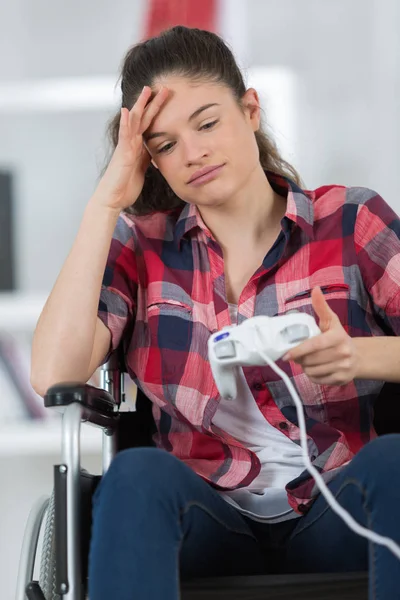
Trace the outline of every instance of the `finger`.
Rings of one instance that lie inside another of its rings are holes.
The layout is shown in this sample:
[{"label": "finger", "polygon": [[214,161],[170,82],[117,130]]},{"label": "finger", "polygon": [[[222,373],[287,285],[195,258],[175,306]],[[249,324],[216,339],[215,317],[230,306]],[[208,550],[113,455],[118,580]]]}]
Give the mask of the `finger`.
[{"label": "finger", "polygon": [[295,362],[299,362],[303,368],[310,368],[320,366],[320,365],[338,361],[345,358],[340,351],[336,348],[331,348],[318,352],[309,354],[301,359],[296,360]]},{"label": "finger", "polygon": [[331,330],[323,334],[320,334],[310,339],[303,342],[296,347],[290,350],[287,354],[290,360],[297,360],[302,359],[307,355],[323,351],[338,345],[338,335],[336,331]]},{"label": "finger", "polygon": [[335,369],[334,371],[325,375],[321,376],[312,376],[307,374],[308,378],[314,383],[318,385],[328,385],[343,386],[349,383],[353,378],[347,375],[342,371]]},{"label": "finger", "polygon": [[148,105],[145,109],[140,126],[140,133],[144,133],[150,126],[151,123],[155,117],[158,113],[167,98],[169,94],[168,88],[162,87],[157,93],[153,99]]},{"label": "finger", "polygon": [[123,107],[121,109],[118,136],[118,142],[119,142],[128,138],[129,132],[128,124],[129,118],[129,110]]},{"label": "finger", "polygon": [[142,91],[138,98],[132,107],[129,113],[129,125],[131,130],[131,134],[138,133],[143,114],[147,104],[152,95],[152,91],[149,86],[145,86]]},{"label": "finger", "polygon": [[313,367],[309,367],[305,369],[303,369],[307,376],[317,379],[320,378],[325,378],[343,371],[343,368],[340,362],[333,362]]},{"label": "finger", "polygon": [[313,383],[317,385],[332,386],[340,386],[344,385],[349,382],[339,379],[337,373],[332,374],[320,377],[313,377],[309,376],[309,378]]},{"label": "finger", "polygon": [[141,160],[141,165],[143,170],[146,171],[149,166],[151,162],[151,156],[145,144],[143,142],[143,146]]}]

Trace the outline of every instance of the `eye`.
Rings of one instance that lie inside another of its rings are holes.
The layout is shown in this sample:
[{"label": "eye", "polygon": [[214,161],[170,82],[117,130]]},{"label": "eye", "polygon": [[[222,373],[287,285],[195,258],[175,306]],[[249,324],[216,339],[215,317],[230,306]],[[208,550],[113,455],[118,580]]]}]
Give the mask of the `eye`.
[{"label": "eye", "polygon": [[218,120],[214,120],[214,121],[207,123],[200,127],[200,130],[206,130],[211,129],[216,123],[217,125]]},{"label": "eye", "polygon": [[[172,149],[175,144],[171,142],[163,146],[159,149],[156,152],[156,154],[166,153]],[[198,129],[206,131],[211,129],[217,124],[219,120],[217,119],[215,120],[207,123],[203,125]]]},{"label": "eye", "polygon": [[167,144],[161,148],[157,150],[156,154],[164,153],[171,149],[172,148],[174,144],[173,143],[169,143]]}]

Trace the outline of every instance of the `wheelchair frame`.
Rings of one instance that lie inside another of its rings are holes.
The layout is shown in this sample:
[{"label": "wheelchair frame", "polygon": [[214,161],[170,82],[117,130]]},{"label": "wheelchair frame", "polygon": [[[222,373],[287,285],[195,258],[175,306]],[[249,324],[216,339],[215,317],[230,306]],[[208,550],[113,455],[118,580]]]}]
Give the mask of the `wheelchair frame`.
[{"label": "wheelchair frame", "polygon": [[[85,600],[86,593],[82,570],[81,529],[82,477],[80,443],[81,422],[88,422],[103,429],[102,456],[102,474],[106,472],[117,451],[117,428],[120,416],[119,407],[125,398],[124,383],[124,370],[120,370],[117,354],[113,354],[108,362],[101,367],[101,388],[75,383],[54,385],[45,396],[45,406],[59,408],[63,411],[61,464],[54,466],[56,570],[56,592],[61,600]],[[285,598],[293,600],[335,600],[340,593],[342,600],[365,600],[367,596],[368,573],[327,573],[320,574],[265,575],[210,578],[188,582],[181,586],[183,600],[217,599],[222,600],[253,600]],[[49,497],[40,499],[34,506],[29,517],[23,541],[17,587],[16,600],[46,600],[39,583],[33,580],[34,567],[40,531],[49,503]]]},{"label": "wheelchair frame", "polygon": [[[57,567],[57,593],[65,600],[84,600],[85,592],[82,586],[80,531],[80,496],[81,455],[80,442],[81,424],[87,421],[103,429],[102,458],[102,475],[106,472],[116,452],[116,429],[119,412],[107,415],[76,401],[68,401],[64,408],[61,402],[59,406],[63,411],[61,439],[61,463],[54,466],[54,487],[56,497],[62,508],[56,519],[56,536],[58,535],[57,549],[61,560]],[[16,600],[46,600],[37,581],[33,581],[35,559],[41,527],[49,504],[49,497],[42,497],[37,501],[30,513],[23,540],[17,584]],[[110,361],[101,367],[101,388],[110,395],[109,401],[118,409],[124,399],[124,373],[117,368],[117,358],[113,357]]]}]

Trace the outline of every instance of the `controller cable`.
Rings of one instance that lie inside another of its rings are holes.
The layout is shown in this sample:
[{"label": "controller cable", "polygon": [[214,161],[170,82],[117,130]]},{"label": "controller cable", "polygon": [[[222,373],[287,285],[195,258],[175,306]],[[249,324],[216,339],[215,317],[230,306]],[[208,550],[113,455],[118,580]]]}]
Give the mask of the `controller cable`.
[{"label": "controller cable", "polygon": [[290,379],[285,372],[276,365],[262,349],[262,337],[260,332],[260,328],[256,326],[259,342],[257,350],[263,359],[274,371],[283,380],[289,391],[295,404],[300,432],[300,442],[304,464],[307,470],[314,479],[320,491],[334,512],[340,516],[350,529],[373,542],[387,547],[399,560],[400,558],[400,547],[390,538],[378,534],[359,524],[337,501],[325,483],[321,475],[311,463],[309,458],[307,446],[307,438],[304,414],[302,403]]}]

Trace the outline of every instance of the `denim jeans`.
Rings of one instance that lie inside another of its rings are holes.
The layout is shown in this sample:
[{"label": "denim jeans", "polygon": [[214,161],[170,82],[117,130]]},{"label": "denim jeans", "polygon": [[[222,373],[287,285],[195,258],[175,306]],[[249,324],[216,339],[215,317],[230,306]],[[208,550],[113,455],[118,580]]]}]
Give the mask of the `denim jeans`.
[{"label": "denim jeans", "polygon": [[[180,580],[210,576],[269,573],[330,572],[369,570],[370,600],[393,600],[400,596],[400,562],[388,549],[371,543],[356,534],[330,509],[322,495],[318,496],[308,513],[296,519],[272,525],[257,522],[244,517],[186,465],[165,451],[153,448],[137,448],[119,452],[96,490],[93,503],[93,525],[89,564],[89,600],[178,600]],[[393,539],[400,545],[400,435],[388,435],[369,442],[329,484],[329,488],[340,503],[361,524]]]}]

